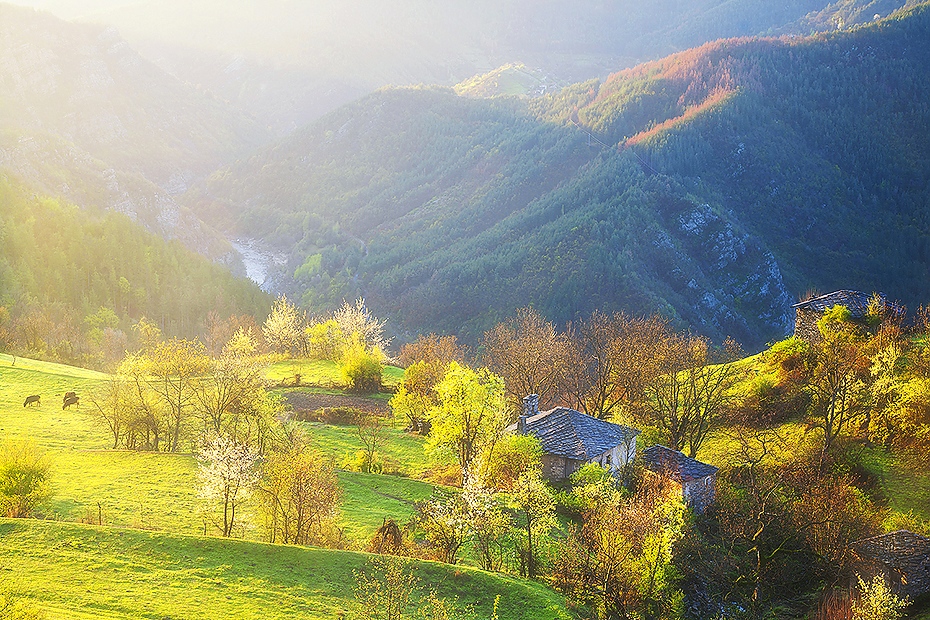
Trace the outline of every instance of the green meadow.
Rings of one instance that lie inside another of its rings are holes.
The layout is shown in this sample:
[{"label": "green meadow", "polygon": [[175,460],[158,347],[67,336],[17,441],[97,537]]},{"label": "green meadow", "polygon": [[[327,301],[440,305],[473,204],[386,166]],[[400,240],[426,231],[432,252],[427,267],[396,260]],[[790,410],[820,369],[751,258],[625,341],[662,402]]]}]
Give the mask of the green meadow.
[{"label": "green meadow", "polygon": [[[0,559],[8,586],[28,598],[56,619],[126,618],[167,619],[312,619],[353,618],[355,572],[363,567],[370,557],[366,554],[241,541],[32,520],[5,520],[0,520]],[[472,606],[479,618],[491,618],[495,597],[500,596],[499,617],[507,619],[545,620],[568,619],[563,599],[542,584],[472,569],[431,562],[415,562],[414,573],[419,581],[421,595],[432,591],[463,606]]]},{"label": "green meadow", "polygon": [[[194,455],[111,450],[107,432],[94,426],[87,405],[62,411],[62,395],[71,390],[86,398],[108,375],[73,367],[0,355],[0,438],[31,439],[45,449],[53,462],[54,495],[41,520],[0,520],[0,585],[32,600],[52,618],[352,618],[354,573],[368,561],[366,554],[264,544],[259,529],[247,526],[244,541],[206,537],[203,507],[197,495],[197,463]],[[340,526],[351,547],[364,548],[376,529],[389,517],[403,524],[414,514],[414,503],[430,496],[436,487],[418,479],[428,468],[423,439],[388,426],[379,455],[398,475],[380,475],[338,470],[343,495]],[[431,590],[474,608],[480,618],[491,617],[495,595],[501,594],[500,618],[568,618],[563,598],[541,584],[464,567],[417,561],[416,566],[423,596]],[[339,464],[362,448],[355,427],[303,423],[315,447]],[[335,364],[289,361],[274,364],[267,375],[274,382],[297,373],[320,383],[337,378]],[[26,396],[41,394],[39,406],[22,407]],[[393,380],[398,381],[403,371],[392,369]]]},{"label": "green meadow", "polygon": [[[204,525],[202,506],[197,497],[197,464],[194,455],[111,450],[109,435],[92,423],[87,405],[61,410],[62,395],[69,390],[85,397],[108,377],[102,373],[46,362],[0,354],[0,437],[33,440],[48,452],[53,462],[55,495],[45,517],[73,521],[82,521],[187,534],[203,533]],[[432,485],[412,479],[339,471],[343,494],[344,529],[349,539],[364,544],[387,517],[405,521],[413,514],[413,503],[431,495]],[[422,438],[388,427],[382,452],[384,461],[401,474],[415,478],[421,476],[427,467]],[[304,424],[316,448],[332,457],[337,466],[363,447],[353,427],[308,423]],[[287,361],[274,364],[267,374],[273,380],[298,370],[320,381],[336,378],[339,369],[330,362]],[[40,405],[23,407],[24,398],[34,393],[42,396]]]},{"label": "green meadow", "polygon": [[[385,471],[415,478],[422,478],[427,472],[429,464],[425,451],[425,437],[404,432],[399,421],[394,427],[389,420],[383,431],[383,443],[378,450],[379,459]],[[313,439],[314,447],[335,459],[337,463],[363,449],[363,445],[355,426],[332,425],[315,422],[303,423],[304,428]]]},{"label": "green meadow", "polygon": [[[337,363],[329,360],[287,359],[274,363],[268,371],[266,375],[269,380],[276,383],[293,384],[295,377],[299,375],[301,385],[313,385],[332,388],[340,388],[344,386],[344,381]],[[399,385],[403,377],[403,369],[393,366],[386,365],[383,369],[382,382],[385,388],[392,389]]]}]

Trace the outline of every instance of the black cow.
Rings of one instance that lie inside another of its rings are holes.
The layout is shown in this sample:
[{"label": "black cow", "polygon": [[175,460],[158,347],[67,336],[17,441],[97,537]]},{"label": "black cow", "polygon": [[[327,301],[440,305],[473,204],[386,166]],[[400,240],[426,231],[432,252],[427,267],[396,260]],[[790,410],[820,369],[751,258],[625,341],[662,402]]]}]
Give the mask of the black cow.
[{"label": "black cow", "polygon": [[25,399],[23,406],[25,407],[31,404],[40,405],[40,395],[30,395]]}]

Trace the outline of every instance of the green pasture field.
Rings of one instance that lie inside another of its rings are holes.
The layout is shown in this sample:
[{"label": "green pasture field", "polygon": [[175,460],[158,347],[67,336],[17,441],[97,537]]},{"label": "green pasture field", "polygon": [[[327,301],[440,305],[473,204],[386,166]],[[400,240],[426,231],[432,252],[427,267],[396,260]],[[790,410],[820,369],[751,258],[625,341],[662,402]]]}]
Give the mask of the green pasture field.
[{"label": "green pasture field", "polygon": [[[345,386],[338,364],[332,361],[324,360],[288,359],[273,363],[266,372],[266,378],[271,381],[289,384],[294,380],[295,375],[300,375],[302,385],[314,385],[323,387],[338,388]],[[404,369],[387,365],[383,367],[382,384],[389,389],[396,388],[402,380]]]},{"label": "green pasture field", "polygon": [[[54,495],[45,517],[194,535],[204,533],[203,503],[198,499],[197,463],[194,455],[111,450],[110,436],[92,423],[87,405],[62,411],[61,406],[63,392],[74,391],[84,398],[107,379],[107,374],[23,358],[0,355],[0,439],[31,439],[46,450],[52,460]],[[363,547],[386,517],[406,522],[414,512],[413,504],[429,496],[434,488],[427,483],[404,478],[341,471],[343,528],[350,541]],[[417,477],[426,467],[422,438],[389,427],[382,452],[406,474]],[[314,446],[332,457],[338,466],[346,455],[354,454],[361,446],[353,427],[339,427],[308,423]],[[40,406],[23,407],[23,402],[30,393],[43,395]],[[247,503],[242,517],[249,519],[252,515]],[[261,534],[253,528],[246,533],[255,539]]]},{"label": "green pasture field", "polygon": [[[430,464],[425,452],[425,438],[415,434],[405,433],[398,423],[392,428],[390,419],[383,431],[384,436],[383,445],[376,451],[387,471],[395,470],[402,475],[415,478],[421,478],[426,474]],[[334,459],[337,464],[341,463],[345,458],[354,456],[363,446],[355,426],[332,425],[316,422],[307,422],[302,425],[312,438],[312,446]]]},{"label": "green pasture field", "polygon": [[[30,520],[0,520],[0,564],[9,587],[33,601],[53,619],[228,619],[311,619],[354,618],[354,572],[364,566],[370,556],[361,553],[277,545],[215,538],[191,537],[132,530]],[[542,584],[470,568],[430,562],[414,563],[422,595],[433,589],[442,597],[472,606],[481,620],[491,617],[495,596],[500,595],[499,618],[510,620],[547,620],[568,619],[564,599]]]},{"label": "green pasture field", "polygon": [[402,526],[410,520],[414,513],[414,503],[428,498],[437,487],[425,482],[399,477],[343,471],[338,471],[338,478],[343,492],[342,513],[342,526],[348,539],[363,547],[368,543],[374,533],[383,523],[384,519],[392,518]]}]

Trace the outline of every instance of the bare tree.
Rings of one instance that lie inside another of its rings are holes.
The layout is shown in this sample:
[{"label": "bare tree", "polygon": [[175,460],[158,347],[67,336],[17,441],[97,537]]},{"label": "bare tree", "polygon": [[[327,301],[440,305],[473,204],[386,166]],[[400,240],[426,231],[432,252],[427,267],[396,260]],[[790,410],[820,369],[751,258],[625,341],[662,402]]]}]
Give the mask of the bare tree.
[{"label": "bare tree", "polygon": [[163,400],[166,405],[170,421],[168,450],[174,452],[178,451],[182,432],[192,408],[196,393],[194,388],[196,383],[209,367],[209,359],[206,355],[202,344],[195,340],[172,339],[158,344],[145,353],[146,369],[154,377],[150,383],[152,388]]},{"label": "bare tree", "polygon": [[439,372],[435,379],[434,383],[441,379],[442,370],[453,360],[463,364],[467,361],[468,352],[464,346],[459,343],[455,335],[440,336],[434,333],[426,335],[420,335],[414,342],[403,345],[397,360],[400,365],[406,368],[417,362],[424,362],[430,366],[438,368]]},{"label": "bare tree", "polygon": [[566,353],[569,341],[561,334],[533,308],[522,308],[517,311],[516,317],[499,324],[485,333],[482,343],[484,363],[505,380],[508,402],[518,411],[523,397],[529,394],[538,394],[543,407],[555,404],[559,388],[566,370]]},{"label": "bare tree", "polygon": [[861,328],[849,320],[849,312],[841,306],[834,306],[817,322],[822,338],[814,347],[815,364],[809,388],[813,397],[810,426],[823,432],[822,458],[826,456],[837,440],[851,425],[865,414],[868,408],[870,395],[869,386],[872,378],[870,372],[871,362],[864,352],[863,344],[865,337]]},{"label": "bare tree", "polygon": [[335,526],[341,493],[332,463],[320,454],[307,448],[299,439],[283,451],[270,453],[265,460],[260,488],[261,496],[261,508],[264,515],[269,541],[290,544],[333,546],[341,545],[341,534]]},{"label": "bare tree", "polygon": [[367,415],[361,414],[356,419],[355,425],[357,434],[362,444],[365,457],[363,471],[365,473],[372,473],[377,450],[383,446],[386,440],[386,430],[383,418],[375,415]]},{"label": "bare tree", "polygon": [[663,371],[647,378],[639,411],[646,421],[658,427],[665,435],[668,447],[677,450],[686,450],[690,456],[694,457],[710,432],[720,425],[733,399],[731,390],[738,377],[738,369],[729,362],[738,357],[738,348],[728,342],[725,352],[716,356],[705,338],[685,334],[670,332],[657,345],[654,354]]},{"label": "bare tree", "polygon": [[776,573],[779,560],[798,550],[799,534],[790,524],[788,469],[777,464],[776,455],[787,448],[785,440],[776,430],[761,430],[738,429],[731,435],[735,442],[735,451],[727,458],[732,467],[727,473],[731,485],[723,488],[718,501],[720,505],[719,518],[723,537],[746,552],[751,559],[747,577],[751,587],[750,602],[756,612],[761,609],[765,596],[765,585],[779,583]]},{"label": "bare tree", "polygon": [[220,357],[211,360],[208,373],[192,384],[194,398],[193,405],[203,424],[204,432],[208,435],[226,434],[241,441],[252,441],[263,451],[264,438],[262,431],[271,424],[261,418],[275,414],[275,405],[265,390],[263,374],[267,364],[266,358],[256,354],[257,344],[251,332],[239,328],[224,346]]},{"label": "bare tree", "polygon": [[576,406],[590,415],[603,419],[609,418],[619,410],[628,415],[635,404],[641,400],[648,381],[664,371],[654,353],[671,331],[667,321],[657,316],[637,318],[621,313],[609,315],[596,311],[586,320],[570,324],[566,334],[571,344],[563,389],[574,401]]}]

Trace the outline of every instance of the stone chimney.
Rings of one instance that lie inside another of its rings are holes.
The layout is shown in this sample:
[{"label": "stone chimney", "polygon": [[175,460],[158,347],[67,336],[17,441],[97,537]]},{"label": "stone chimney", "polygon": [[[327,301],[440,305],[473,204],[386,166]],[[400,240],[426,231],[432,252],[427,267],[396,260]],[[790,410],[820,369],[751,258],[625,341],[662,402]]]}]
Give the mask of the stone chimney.
[{"label": "stone chimney", "polygon": [[517,430],[519,434],[525,434],[526,430],[526,419],[539,413],[539,398],[537,394],[532,394],[523,398],[523,411],[518,419]]}]

